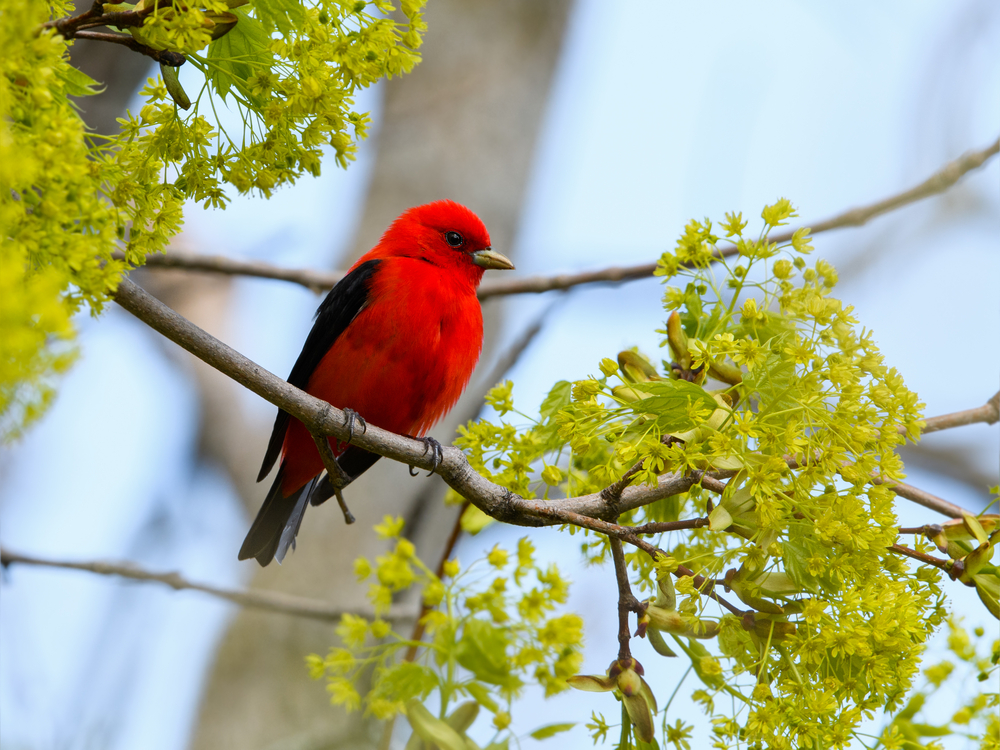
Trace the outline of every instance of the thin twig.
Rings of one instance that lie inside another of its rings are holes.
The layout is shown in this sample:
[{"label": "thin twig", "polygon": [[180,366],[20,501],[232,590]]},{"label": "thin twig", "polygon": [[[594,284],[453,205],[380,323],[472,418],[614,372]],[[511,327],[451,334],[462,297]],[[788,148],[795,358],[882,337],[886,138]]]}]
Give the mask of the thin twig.
[{"label": "thin twig", "polygon": [[[445,545],[435,573],[438,579],[443,578],[445,565],[451,557],[462,531],[461,520],[470,503],[467,499],[462,505]],[[408,648],[404,660],[410,662],[415,658],[418,646],[423,636],[425,627],[423,619],[431,609],[425,602],[421,608],[410,639],[412,643]]]},{"label": "thin twig", "polygon": [[[356,614],[370,618],[374,616],[374,610],[359,608],[344,608],[321,601],[275,592],[253,591],[228,589],[190,581],[175,572],[159,573],[146,570],[131,562],[116,563],[97,561],[61,561],[21,554],[0,547],[0,564],[5,568],[14,564],[20,564],[83,571],[106,576],[116,576],[138,581],[162,583],[176,590],[189,590],[198,591],[246,607],[329,622],[339,621],[344,614]],[[401,608],[384,618],[402,620],[411,619],[416,613],[415,608]]]},{"label": "thin twig", "polygon": [[889,550],[926,564],[936,567],[950,574],[952,569],[951,561],[943,560],[907,547],[901,545],[895,544],[886,548]]},{"label": "thin twig", "polygon": [[685,566],[679,565],[674,572],[675,577],[692,577],[694,587],[717,602],[722,606],[735,615],[742,618],[754,614],[752,610],[742,610],[730,603],[714,591],[714,581],[698,574]]},{"label": "thin twig", "polygon": [[631,658],[630,645],[631,632],[629,624],[629,616],[631,612],[641,613],[644,609],[643,605],[638,601],[632,592],[629,581],[628,572],[620,539],[610,536],[609,543],[614,564],[619,595],[618,600],[618,637],[619,645],[618,662],[625,663]]},{"label": "thin twig", "polygon": [[[242,260],[220,255],[206,255],[187,250],[171,249],[165,254],[149,255],[145,261],[145,267],[154,268],[167,268],[264,278],[296,283],[318,293],[332,288],[345,275],[341,271],[318,271],[307,269],[286,268],[263,262]],[[112,256],[119,260],[125,260],[125,253],[118,252]]]},{"label": "thin twig", "polygon": [[[829,219],[813,224],[810,232],[814,234],[839,228],[859,226],[882,214],[945,191],[967,173],[981,166],[1000,151],[1000,138],[988,147],[977,151],[971,151],[948,163],[921,184],[893,196],[866,206],[849,210]],[[165,255],[150,255],[145,259],[148,267],[167,267],[196,271],[255,276],[297,283],[316,291],[330,288],[343,277],[343,273],[284,268],[260,262],[238,260],[222,256],[210,256],[175,250]],[[481,300],[496,296],[564,290],[581,285],[597,283],[619,283],[651,277],[656,267],[656,262],[608,268],[577,273],[487,281],[480,285],[478,293]],[[771,242],[786,243],[793,237],[794,229],[769,236]],[[736,253],[735,246],[718,248],[718,256],[727,257]]]},{"label": "thin twig", "polygon": [[79,30],[73,33],[74,38],[108,42],[125,46],[166,65],[177,67],[183,65],[186,59],[182,54],[169,50],[158,50],[140,43],[130,35],[107,32],[99,32],[87,30]]},{"label": "thin twig", "polygon": [[680,530],[687,530],[707,527],[709,524],[709,519],[705,517],[669,522],[651,522],[639,526],[625,527],[630,533],[637,535],[648,535],[668,532]]},{"label": "thin twig", "polygon": [[908,190],[870,205],[849,210],[835,217],[812,226],[812,233],[843,227],[861,226],[876,217],[907,205],[946,191],[967,173],[980,167],[1000,150],[1000,137],[992,144],[981,150],[968,152],[947,164],[922,183]]},{"label": "thin twig", "polygon": [[[957,505],[911,485],[901,482],[883,479],[877,472],[872,472],[869,476],[869,480],[872,484],[883,485],[896,494],[941,514],[953,518],[961,518],[965,510]],[[798,458],[786,455],[785,459],[787,466],[791,469],[799,468],[804,465]],[[845,461],[840,464],[845,469],[851,466],[850,462]]]},{"label": "thin twig", "polygon": [[[921,431],[921,435],[947,429],[979,423],[994,424],[1000,421],[1000,391],[997,391],[984,405],[974,408],[929,418],[925,420],[925,426]],[[901,426],[897,428],[901,435],[906,433],[906,428]]]},{"label": "thin twig", "polygon": [[957,505],[911,485],[901,482],[886,481],[873,474],[870,481],[877,485],[883,485],[899,496],[949,517],[954,518],[962,518],[964,509]]}]

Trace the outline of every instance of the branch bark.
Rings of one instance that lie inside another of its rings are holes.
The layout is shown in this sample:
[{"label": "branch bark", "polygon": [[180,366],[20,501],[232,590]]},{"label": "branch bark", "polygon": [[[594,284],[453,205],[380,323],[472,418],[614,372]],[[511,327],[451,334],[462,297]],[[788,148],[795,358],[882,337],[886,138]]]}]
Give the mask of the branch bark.
[{"label": "branch bark", "polygon": [[[810,228],[813,234],[840,228],[861,226],[881,215],[945,191],[967,173],[980,167],[1000,151],[1000,137],[984,149],[968,152],[947,164],[919,185],[869,205],[851,209],[814,225]],[[344,273],[284,268],[261,262],[245,261],[217,255],[202,255],[188,251],[175,250],[165,255],[151,255],[146,260],[146,266],[153,268],[174,268],[196,271],[249,276],[294,282],[317,292],[333,287]],[[578,273],[487,281],[480,285],[478,294],[481,300],[497,296],[565,290],[580,285],[596,283],[620,283],[652,276],[656,262],[630,266],[614,267]],[[770,236],[772,241],[780,243],[788,242],[792,237],[794,229]],[[719,257],[728,257],[736,253],[736,247],[728,246],[719,249]]]},{"label": "branch bark", "polygon": [[[421,441],[394,434],[370,424],[362,434],[351,434],[349,416],[344,412],[292,386],[194,325],[126,279],[121,282],[115,298],[120,305],[155,330],[229,377],[300,420],[314,436],[332,436],[396,461],[437,473],[455,490],[489,515],[502,522],[526,527],[568,523],[583,526],[628,542],[652,554],[653,550],[632,532],[611,522],[621,513],[688,490],[706,477],[719,480],[733,476],[733,471],[707,472],[696,476],[673,473],[660,476],[656,485],[628,486],[614,502],[609,502],[604,492],[547,501],[526,500],[491,482],[473,470],[462,451],[452,446],[443,446],[443,460],[435,468],[432,456]],[[893,492],[945,515],[961,518],[962,508],[904,483],[890,485]]]},{"label": "branch bark", "polygon": [[[394,434],[370,424],[364,433],[350,435],[347,416],[344,412],[294,387],[196,326],[148,294],[130,280],[124,279],[115,296],[116,302],[152,328],[229,377],[301,421],[313,435],[333,436],[398,462],[430,471],[434,468],[432,458],[421,441]],[[609,519],[620,513],[687,490],[699,481],[699,477],[668,474],[660,477],[657,485],[625,488],[619,501],[612,506],[598,493],[550,501],[527,501],[494,484],[474,471],[461,451],[453,446],[443,446],[443,460],[435,471],[454,489],[497,520],[522,526],[541,526],[568,522],[552,513],[574,513],[594,519]],[[708,474],[718,479],[730,476],[731,471]]]},{"label": "branch bark", "polygon": [[[149,571],[133,563],[115,563],[99,561],[61,561],[27,555],[0,548],[0,564],[5,569],[11,565],[16,564],[83,571],[106,576],[115,576],[143,582],[157,582],[168,586],[176,591],[193,590],[246,607],[327,622],[337,622],[345,614],[354,614],[370,618],[374,617],[374,609],[354,609],[339,607],[323,601],[276,592],[235,590],[189,581],[176,572],[161,573]],[[394,605],[394,612],[382,615],[384,619],[409,620],[416,616],[416,609],[405,605]]]},{"label": "branch bark", "polygon": [[[946,429],[979,423],[994,424],[1000,421],[1000,390],[982,406],[970,409],[929,418],[925,419],[925,426],[921,432],[922,435]],[[905,428],[899,427],[899,433],[904,434]]]}]

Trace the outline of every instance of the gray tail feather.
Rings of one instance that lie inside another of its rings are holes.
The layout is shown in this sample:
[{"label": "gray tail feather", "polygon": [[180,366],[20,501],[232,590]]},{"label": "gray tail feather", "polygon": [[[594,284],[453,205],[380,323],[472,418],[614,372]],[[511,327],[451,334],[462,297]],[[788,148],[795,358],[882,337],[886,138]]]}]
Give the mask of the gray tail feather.
[{"label": "gray tail feather", "polygon": [[290,548],[294,549],[296,536],[299,530],[315,480],[287,497],[281,492],[281,482],[284,469],[280,469],[271,488],[246,537],[239,553],[239,560],[256,558],[261,566],[267,566],[273,558],[281,563]]}]

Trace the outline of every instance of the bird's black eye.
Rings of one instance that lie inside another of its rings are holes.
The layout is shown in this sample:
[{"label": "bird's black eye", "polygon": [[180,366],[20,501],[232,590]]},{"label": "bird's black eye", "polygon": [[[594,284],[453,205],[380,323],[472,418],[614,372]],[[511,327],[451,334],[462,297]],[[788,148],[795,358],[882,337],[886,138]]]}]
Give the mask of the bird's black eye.
[{"label": "bird's black eye", "polygon": [[460,247],[466,242],[460,233],[450,231],[445,234],[445,238],[449,245],[455,248]]}]

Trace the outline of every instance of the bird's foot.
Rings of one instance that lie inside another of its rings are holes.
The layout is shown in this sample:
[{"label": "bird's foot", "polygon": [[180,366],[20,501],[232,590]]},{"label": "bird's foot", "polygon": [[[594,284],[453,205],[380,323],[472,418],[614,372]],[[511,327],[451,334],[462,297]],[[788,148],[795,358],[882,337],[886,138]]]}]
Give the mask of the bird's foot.
[{"label": "bird's foot", "polygon": [[[432,455],[432,467],[427,476],[431,476],[441,464],[443,460],[443,449],[440,443],[435,439],[431,437],[421,437],[416,439],[423,443],[425,448],[424,454],[430,451]],[[410,465],[409,472],[411,476],[417,476],[418,472],[414,466]]]},{"label": "bird's foot", "polygon": [[335,496],[342,511],[344,516],[345,523],[349,525],[355,523],[355,518],[347,506],[340,488],[335,486],[334,491]]},{"label": "bird's foot", "polygon": [[361,434],[365,433],[367,428],[366,422],[360,414],[354,410],[346,407],[343,411],[345,415],[345,422],[348,432],[348,442],[352,441],[356,433],[356,425],[360,423],[361,429]]}]

